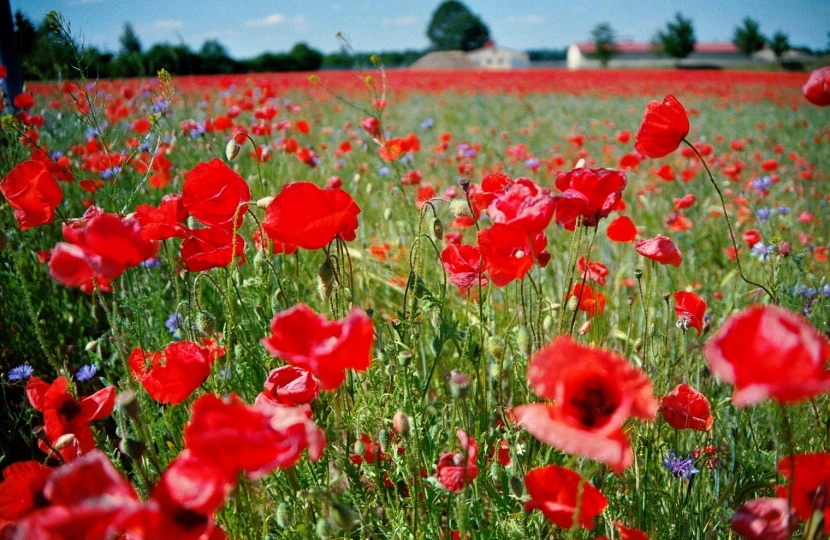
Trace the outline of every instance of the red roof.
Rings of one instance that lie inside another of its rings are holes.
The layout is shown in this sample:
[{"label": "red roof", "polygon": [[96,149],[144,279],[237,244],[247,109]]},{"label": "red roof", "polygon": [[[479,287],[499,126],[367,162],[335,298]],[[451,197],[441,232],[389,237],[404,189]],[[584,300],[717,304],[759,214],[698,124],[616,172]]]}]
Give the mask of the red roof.
[{"label": "red roof", "polygon": [[[710,42],[712,43],[695,43],[695,52],[704,53],[731,54],[739,52],[736,46],[732,43]],[[621,42],[616,44],[616,52],[623,54],[646,53],[655,51],[655,46],[650,43]],[[576,43],[578,49],[583,53],[590,54],[596,52],[596,46],[594,42],[588,43]]]}]

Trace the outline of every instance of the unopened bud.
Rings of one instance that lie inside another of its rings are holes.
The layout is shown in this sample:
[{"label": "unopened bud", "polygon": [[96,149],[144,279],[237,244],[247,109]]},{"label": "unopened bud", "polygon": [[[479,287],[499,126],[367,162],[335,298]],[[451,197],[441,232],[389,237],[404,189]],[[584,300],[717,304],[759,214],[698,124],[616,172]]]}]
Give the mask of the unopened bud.
[{"label": "unopened bud", "polygon": [[496,358],[500,359],[504,353],[504,341],[500,338],[496,336],[490,336],[487,341],[487,350]]},{"label": "unopened bud", "polygon": [[94,340],[89,342],[85,345],[84,349],[87,353],[95,349],[98,345],[98,340]]},{"label": "unopened bud", "polygon": [[470,383],[471,382],[469,376],[457,369],[451,371],[449,378],[449,384],[451,393],[454,398],[465,399],[469,393]]},{"label": "unopened bud", "polygon": [[126,414],[130,419],[137,420],[139,413],[139,406],[138,401],[134,392],[130,390],[126,390],[116,396],[116,406]]},{"label": "unopened bud", "polygon": [[393,417],[393,427],[396,433],[403,438],[407,438],[410,434],[411,429],[409,420],[406,414],[401,411],[397,411]]},{"label": "unopened bud", "polygon": [[146,446],[140,441],[130,438],[124,438],[120,440],[119,448],[120,452],[135,461],[138,461],[142,456],[146,448]]},{"label": "unopened bud", "polygon": [[584,335],[590,330],[591,326],[591,322],[590,320],[583,323],[583,325],[579,328],[578,332],[580,335]]},{"label": "unopened bud", "polygon": [[433,221],[432,225],[433,231],[434,236],[436,240],[442,240],[444,236],[444,228],[443,224],[440,219],[436,217]]},{"label": "unopened bud", "polygon": [[550,332],[551,329],[553,324],[553,317],[550,315],[546,315],[543,320],[542,325],[543,330],[546,332]]},{"label": "unopened bud", "polygon": [[523,325],[518,327],[516,331],[516,340],[520,350],[526,357],[530,357],[531,347],[531,337],[529,329]]},{"label": "unopened bud", "polygon": [[524,493],[524,484],[520,478],[515,476],[511,476],[509,482],[511,491],[516,498],[521,498]]},{"label": "unopened bud", "polygon": [[383,216],[384,220],[390,220],[392,216],[392,212],[391,208],[387,208],[389,207],[385,208],[383,212]]},{"label": "unopened bud", "polygon": [[390,435],[388,429],[381,429],[378,436],[378,441],[382,452],[388,452],[390,443]]},{"label": "unopened bud", "polygon": [[406,350],[398,351],[397,358],[398,364],[402,367],[406,367],[411,361],[413,355],[410,351]]},{"label": "unopened bud", "polygon": [[228,142],[226,146],[225,153],[226,157],[228,161],[232,161],[239,153],[240,149],[240,145],[236,141],[233,136]]},{"label": "unopened bud", "polygon": [[365,454],[366,450],[366,446],[362,439],[357,439],[354,444],[353,448],[356,455],[361,457]]},{"label": "unopened bud", "polygon": [[293,524],[293,515],[290,505],[284,501],[277,506],[276,513],[276,519],[278,526],[284,529],[290,528]]},{"label": "unopened bud", "polygon": [[574,168],[576,169],[580,168],[584,168],[585,164],[585,160],[584,158],[580,158],[577,162]]},{"label": "unopened bud", "polygon": [[335,280],[335,269],[329,258],[326,258],[325,260],[318,270],[317,276],[318,280],[318,291],[321,297],[324,301],[328,301],[334,288]]},{"label": "unopened bud", "polygon": [[196,317],[195,324],[197,329],[204,334],[209,335],[213,335],[215,332],[215,317],[209,313],[204,311],[200,311]]},{"label": "unopened bud", "polygon": [[274,199],[275,197],[271,196],[267,196],[261,198],[257,200],[256,205],[258,208],[263,209],[267,209],[270,204]]},{"label": "unopened bud", "polygon": [[572,312],[576,312],[579,308],[579,303],[580,305],[579,298],[576,296],[570,296],[567,303],[568,309]]},{"label": "unopened bud", "polygon": [[56,450],[60,450],[64,448],[68,447],[74,444],[76,440],[75,434],[69,433],[60,436],[55,442],[53,446]]},{"label": "unopened bud", "polygon": [[344,504],[336,501],[330,508],[329,518],[330,518],[332,524],[339,530],[345,530],[347,531],[352,529],[355,523],[355,519],[354,512],[349,507]]}]

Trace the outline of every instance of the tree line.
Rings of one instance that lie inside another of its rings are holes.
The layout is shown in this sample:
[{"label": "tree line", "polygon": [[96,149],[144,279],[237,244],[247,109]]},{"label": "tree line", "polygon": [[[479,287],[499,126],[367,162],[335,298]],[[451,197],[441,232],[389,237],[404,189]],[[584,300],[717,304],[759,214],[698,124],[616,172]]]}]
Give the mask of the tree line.
[{"label": "tree line", "polygon": [[[55,80],[74,76],[80,66],[90,77],[107,78],[121,78],[151,76],[163,68],[175,75],[225,74],[259,72],[308,71],[323,69],[348,69],[361,65],[368,65],[371,53],[358,53],[345,50],[327,55],[303,43],[296,43],[288,53],[265,52],[250,59],[237,60],[231,57],[223,45],[217,40],[206,40],[198,50],[193,50],[186,43],[175,44],[165,43],[155,44],[145,49],[131,24],[125,23],[119,41],[119,52],[104,51],[94,46],[84,45],[77,38],[72,41],[50,29],[48,16],[37,26],[24,14],[17,10],[14,16],[15,37],[24,80]],[[408,50],[401,52],[388,52],[374,53],[386,67],[408,66],[422,55],[423,51]]]}]

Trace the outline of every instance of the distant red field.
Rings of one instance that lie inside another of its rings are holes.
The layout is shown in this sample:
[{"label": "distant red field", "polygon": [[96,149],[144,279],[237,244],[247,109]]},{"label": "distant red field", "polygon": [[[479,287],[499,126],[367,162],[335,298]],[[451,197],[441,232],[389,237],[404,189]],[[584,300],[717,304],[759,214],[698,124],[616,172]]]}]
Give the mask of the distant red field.
[{"label": "distant red field", "polygon": [[[749,102],[766,99],[785,104],[803,103],[800,90],[807,77],[804,73],[706,70],[596,70],[534,69],[506,71],[420,70],[397,69],[386,71],[387,90],[398,94],[413,91],[429,92],[490,93],[557,93],[595,97],[627,97],[638,96],[651,97],[669,94],[715,98],[732,101]],[[315,87],[324,92],[322,87],[339,92],[365,92],[364,78],[371,74],[379,85],[380,71],[333,71],[192,76],[175,77],[176,85],[179,90],[187,92],[252,85],[259,87],[266,86],[279,92],[289,89],[303,89],[314,93]],[[32,90],[39,93],[47,93],[55,87],[49,83],[33,83]],[[103,87],[111,83],[117,87],[140,83],[136,80],[103,82]],[[310,82],[312,76],[318,80],[317,85]]]}]

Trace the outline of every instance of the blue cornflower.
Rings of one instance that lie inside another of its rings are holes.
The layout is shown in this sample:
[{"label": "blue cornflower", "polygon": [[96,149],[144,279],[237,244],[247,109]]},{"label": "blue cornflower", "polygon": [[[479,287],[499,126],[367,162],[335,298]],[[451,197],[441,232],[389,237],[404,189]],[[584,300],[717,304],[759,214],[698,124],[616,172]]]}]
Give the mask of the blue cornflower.
[{"label": "blue cornflower", "polygon": [[75,379],[80,382],[84,382],[89,380],[93,378],[99,369],[94,365],[91,364],[82,366],[75,374]]},{"label": "blue cornflower", "polygon": [[528,159],[524,162],[524,164],[525,168],[533,170],[534,169],[539,166],[540,162],[539,158],[533,157]]},{"label": "blue cornflower", "polygon": [[108,180],[116,176],[121,172],[122,168],[118,165],[108,168],[102,172],[102,177]]},{"label": "blue cornflower", "polygon": [[381,167],[378,172],[380,176],[385,177],[387,177],[390,173],[390,169],[387,167]]},{"label": "blue cornflower", "polygon": [[790,213],[792,208],[783,206],[777,208],[777,211],[779,215],[786,215]]},{"label": "blue cornflower", "polygon": [[830,284],[825,284],[822,289],[821,293],[822,295],[830,297]]},{"label": "blue cornflower", "polygon": [[154,257],[152,257],[145,260],[140,263],[142,267],[147,268],[161,268],[161,263],[159,259]]},{"label": "blue cornflower", "polygon": [[162,99],[153,104],[153,112],[160,113],[165,112],[169,110],[171,104],[170,100]]},{"label": "blue cornflower", "polygon": [[759,261],[764,262],[770,258],[770,256],[776,252],[776,248],[775,244],[770,244],[769,246],[765,246],[762,242],[757,242],[752,246],[751,250],[751,254],[758,257]]},{"label": "blue cornflower", "polygon": [[178,339],[182,336],[180,331],[183,325],[183,320],[181,314],[177,312],[173,312],[168,318],[164,324],[165,326],[171,334],[173,338]]},{"label": "blue cornflower", "polygon": [[663,467],[669,471],[674,477],[682,477],[688,481],[692,475],[700,473],[700,471],[694,467],[694,460],[690,457],[682,458],[678,458],[674,450],[670,450],[668,454],[664,455],[663,460]]},{"label": "blue cornflower", "polygon": [[434,126],[434,122],[433,118],[430,117],[426,119],[420,124],[420,128],[426,130],[424,129],[429,129],[433,127]]},{"label": "blue cornflower", "polygon": [[23,364],[10,370],[7,375],[10,381],[15,381],[27,379],[32,376],[34,371],[32,367],[28,364]]},{"label": "blue cornflower", "polygon": [[772,186],[772,180],[770,176],[765,176],[760,178],[756,178],[755,180],[751,181],[751,186],[755,189],[763,194],[767,190]]},{"label": "blue cornflower", "polygon": [[767,221],[772,214],[772,211],[768,208],[764,207],[756,211],[756,217],[763,223]]}]

